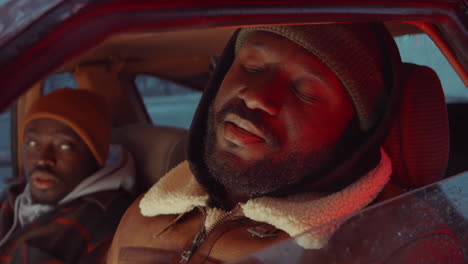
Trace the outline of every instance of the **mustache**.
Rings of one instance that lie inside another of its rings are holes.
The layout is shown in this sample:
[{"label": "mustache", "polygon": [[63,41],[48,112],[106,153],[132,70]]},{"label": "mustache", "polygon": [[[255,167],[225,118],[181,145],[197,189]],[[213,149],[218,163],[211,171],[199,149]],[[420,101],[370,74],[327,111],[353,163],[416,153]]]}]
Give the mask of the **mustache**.
[{"label": "mustache", "polygon": [[266,114],[258,110],[254,110],[250,109],[242,102],[236,102],[230,103],[225,105],[219,112],[215,113],[215,122],[218,124],[223,123],[225,119],[227,114],[232,113],[237,115],[249,121],[257,127],[265,136],[265,141],[275,147],[279,147],[279,140],[272,131],[274,130],[267,124],[266,119]]},{"label": "mustache", "polygon": [[30,178],[33,174],[38,172],[45,173],[49,174],[57,178],[57,176],[55,172],[49,167],[45,166],[35,166],[28,174],[28,178]]}]

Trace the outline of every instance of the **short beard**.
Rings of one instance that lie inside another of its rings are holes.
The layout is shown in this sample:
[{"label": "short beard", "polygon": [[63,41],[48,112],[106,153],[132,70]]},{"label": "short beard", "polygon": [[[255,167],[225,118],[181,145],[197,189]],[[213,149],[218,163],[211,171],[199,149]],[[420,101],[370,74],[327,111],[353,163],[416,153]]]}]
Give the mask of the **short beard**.
[{"label": "short beard", "polygon": [[256,113],[248,113],[252,110],[236,105],[222,110],[218,113],[214,113],[212,105],[210,108],[207,124],[207,133],[205,139],[204,160],[212,178],[226,189],[227,192],[232,191],[252,198],[277,193],[299,182],[306,177],[320,177],[325,168],[329,168],[331,159],[336,153],[338,143],[322,147],[320,150],[310,151],[306,153],[296,152],[290,153],[283,159],[278,161],[271,158],[266,158],[257,162],[245,169],[238,168],[235,161],[239,158],[230,153],[217,151],[216,146],[216,124],[220,122],[228,112],[235,113],[252,120],[250,117],[256,115]]}]

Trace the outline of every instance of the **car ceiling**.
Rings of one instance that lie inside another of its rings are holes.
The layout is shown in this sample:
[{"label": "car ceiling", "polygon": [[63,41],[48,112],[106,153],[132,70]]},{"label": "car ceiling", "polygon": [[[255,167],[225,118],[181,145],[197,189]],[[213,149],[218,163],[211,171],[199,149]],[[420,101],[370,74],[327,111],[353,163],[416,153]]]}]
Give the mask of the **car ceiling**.
[{"label": "car ceiling", "polygon": [[[188,30],[165,32],[130,32],[113,35],[90,50],[59,68],[56,72],[73,71],[77,66],[94,64],[111,63],[116,60],[125,62],[124,70],[129,73],[136,74],[142,73],[154,75],[186,85],[196,89],[203,89],[203,84],[207,77],[213,58],[219,56],[226,43],[236,28],[210,28],[212,29]],[[420,33],[419,29],[408,24],[391,22],[386,24],[394,36],[408,34]]]}]

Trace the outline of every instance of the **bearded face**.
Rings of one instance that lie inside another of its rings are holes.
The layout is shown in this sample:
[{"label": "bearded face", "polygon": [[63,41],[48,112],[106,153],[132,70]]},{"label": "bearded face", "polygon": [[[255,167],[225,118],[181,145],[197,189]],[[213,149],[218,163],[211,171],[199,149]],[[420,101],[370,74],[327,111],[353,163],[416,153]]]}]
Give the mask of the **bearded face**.
[{"label": "bearded face", "polygon": [[[229,191],[233,191],[244,194],[249,197],[256,197],[275,192],[300,181],[305,177],[319,173],[325,166],[330,157],[335,152],[336,146],[324,146],[320,149],[303,153],[299,151],[288,153],[281,158],[273,156],[265,156],[263,159],[254,161],[247,166],[239,166],[239,158],[232,153],[218,150],[216,146],[216,126],[222,123],[228,114],[234,114],[246,119],[251,120],[260,127],[266,136],[266,140],[275,149],[279,149],[280,140],[267,130],[266,125],[261,123],[261,113],[250,110],[241,104],[235,105],[228,105],[218,113],[214,112],[211,106],[208,121],[208,131],[205,141],[205,162],[209,170],[212,177]],[[236,144],[229,144],[230,147],[236,148]],[[296,145],[296,149],[301,150],[300,145]]]},{"label": "bearded face", "polygon": [[337,76],[315,56],[292,41],[269,32],[253,32],[247,39],[236,55],[235,59],[224,79],[209,112],[205,142],[204,159],[212,177],[229,191],[241,193],[250,197],[271,193],[301,181],[305,177],[318,177],[323,168],[330,165],[331,157],[343,149],[339,144],[352,121],[356,116],[349,96]]}]

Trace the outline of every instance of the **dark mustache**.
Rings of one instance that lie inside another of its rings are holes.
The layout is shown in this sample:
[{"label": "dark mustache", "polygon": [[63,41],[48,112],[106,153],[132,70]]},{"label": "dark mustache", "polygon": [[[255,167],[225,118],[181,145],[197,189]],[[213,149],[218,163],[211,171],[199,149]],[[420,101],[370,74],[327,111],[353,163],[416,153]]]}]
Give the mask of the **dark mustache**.
[{"label": "dark mustache", "polygon": [[265,122],[266,116],[267,114],[262,112],[258,110],[254,110],[250,109],[242,102],[235,103],[231,103],[226,105],[217,113],[216,112],[215,120],[217,124],[224,122],[225,118],[227,114],[232,113],[237,115],[249,121],[255,125],[265,136],[265,140],[273,146],[275,147],[279,146],[279,139],[272,133],[273,129]]},{"label": "dark mustache", "polygon": [[51,175],[57,178],[57,176],[54,171],[50,168],[45,166],[35,166],[29,173],[28,178],[30,178],[34,173],[39,172],[46,173]]}]

